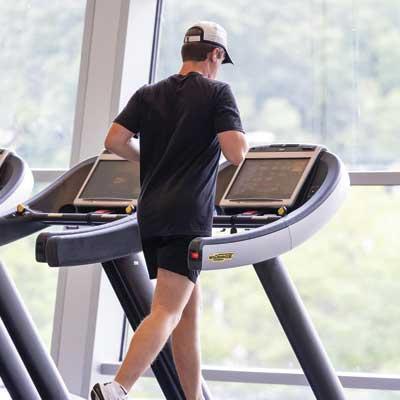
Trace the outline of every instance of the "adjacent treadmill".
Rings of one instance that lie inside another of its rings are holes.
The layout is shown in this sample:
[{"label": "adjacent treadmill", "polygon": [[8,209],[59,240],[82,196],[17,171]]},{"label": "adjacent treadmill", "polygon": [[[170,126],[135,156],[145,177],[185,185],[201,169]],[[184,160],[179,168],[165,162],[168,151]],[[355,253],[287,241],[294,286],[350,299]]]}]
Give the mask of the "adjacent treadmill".
[{"label": "adjacent treadmill", "polygon": [[[0,215],[6,215],[21,202],[26,200],[30,196],[33,186],[33,176],[27,164],[19,157],[15,154],[5,149],[0,149]],[[30,378],[10,337],[2,318],[0,320],[0,377],[10,396],[14,398],[39,399],[39,396]],[[0,280],[4,281],[5,270],[0,260]]]},{"label": "adjacent treadmill", "polygon": [[[31,318],[13,282],[7,272],[5,266],[0,262],[0,376],[11,398],[16,400],[65,399],[79,399],[79,397],[69,394],[52,360],[41,341]],[[9,214],[11,210],[16,210],[17,205],[29,198],[33,187],[33,178],[32,173],[25,161],[15,154],[0,148],[0,216]],[[0,229],[0,238],[7,234],[7,227],[3,225]]]},{"label": "adjacent treadmill", "polygon": [[[345,198],[349,185],[348,175],[338,157],[321,146],[292,144],[280,144],[252,148],[243,163],[237,168],[226,163],[222,165],[218,174],[216,203],[218,214],[214,218],[213,226],[227,228],[227,236],[194,239],[188,249],[188,266],[194,269],[211,270],[253,265],[302,367],[317,400],[345,400],[343,389],[293,284],[279,259],[280,255],[299,245],[317,232],[335,213]],[[0,238],[0,244],[8,243],[51,225],[79,225],[80,229],[39,234],[36,244],[36,259],[53,267],[80,265],[101,262],[134,330],[150,309],[153,288],[143,263],[138,226],[134,211],[136,198],[140,190],[138,166],[110,157],[106,152],[98,158],[87,160],[77,165],[53,184],[32,199],[16,213],[0,219],[0,230],[7,233]],[[152,367],[166,398],[170,400],[184,399],[174,366],[170,347],[167,345]],[[203,390],[206,399],[211,398],[204,383]]]}]

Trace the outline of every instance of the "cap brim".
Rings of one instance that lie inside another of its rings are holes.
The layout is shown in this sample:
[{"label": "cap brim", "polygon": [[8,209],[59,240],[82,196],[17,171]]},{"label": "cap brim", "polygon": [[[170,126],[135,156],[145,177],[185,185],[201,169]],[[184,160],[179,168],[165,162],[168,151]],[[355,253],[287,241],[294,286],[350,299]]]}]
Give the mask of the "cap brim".
[{"label": "cap brim", "polygon": [[196,40],[198,41],[193,41],[185,42],[184,40],[184,45],[199,43],[206,43],[214,45],[223,49],[225,53],[225,57],[223,62],[222,63],[222,64],[226,64],[229,63],[233,65],[234,64],[225,47],[220,43],[214,41],[204,40]]},{"label": "cap brim", "polygon": [[225,53],[225,57],[223,62],[222,63],[222,64],[226,64],[229,63],[233,65],[234,64],[230,56],[229,55],[227,50],[225,46],[220,43],[212,41],[206,40],[202,40],[201,42],[212,44],[223,49]]},{"label": "cap brim", "polygon": [[225,57],[223,62],[222,63],[222,64],[226,64],[229,63],[233,65],[234,64],[227,51],[225,49]]}]

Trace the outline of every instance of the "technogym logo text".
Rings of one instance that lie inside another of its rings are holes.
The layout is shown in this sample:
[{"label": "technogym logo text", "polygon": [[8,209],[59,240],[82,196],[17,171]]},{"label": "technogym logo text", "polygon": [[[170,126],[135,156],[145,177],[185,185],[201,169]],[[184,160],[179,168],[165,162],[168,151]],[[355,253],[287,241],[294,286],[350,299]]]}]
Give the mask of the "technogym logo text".
[{"label": "technogym logo text", "polygon": [[232,252],[226,252],[222,253],[219,253],[213,254],[208,257],[211,262],[224,262],[229,261],[233,259],[234,253]]}]

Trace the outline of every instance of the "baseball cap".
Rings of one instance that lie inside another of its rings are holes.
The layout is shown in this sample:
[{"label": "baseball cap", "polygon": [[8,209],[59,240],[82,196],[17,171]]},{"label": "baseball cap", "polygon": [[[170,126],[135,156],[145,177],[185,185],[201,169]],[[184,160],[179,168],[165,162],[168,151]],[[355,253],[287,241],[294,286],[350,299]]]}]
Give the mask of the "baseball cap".
[{"label": "baseball cap", "polygon": [[213,44],[224,49],[225,53],[225,58],[222,64],[229,63],[234,64],[228,53],[227,42],[227,34],[224,28],[220,25],[216,23],[208,21],[200,21],[189,28],[185,34],[184,40],[184,44],[200,42],[206,43]]}]

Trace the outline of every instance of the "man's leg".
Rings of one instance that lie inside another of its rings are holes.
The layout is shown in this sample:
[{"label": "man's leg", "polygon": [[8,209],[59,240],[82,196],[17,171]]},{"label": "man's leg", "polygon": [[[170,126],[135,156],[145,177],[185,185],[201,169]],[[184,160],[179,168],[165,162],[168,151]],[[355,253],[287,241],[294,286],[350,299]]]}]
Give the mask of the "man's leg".
[{"label": "man's leg", "polygon": [[154,360],[163,347],[180,320],[183,311],[193,291],[194,285],[187,277],[159,268],[157,275],[157,282],[150,315],[144,319],[134,334],[132,339],[126,356],[116,376],[115,381],[122,385],[125,389],[129,391],[138,378],[142,375]]},{"label": "man's leg", "polygon": [[183,311],[182,316],[178,324],[172,334],[172,345],[174,360],[182,387],[184,391],[187,400],[198,400],[202,399],[201,386],[201,355],[199,327],[201,308],[201,293],[200,282],[198,281],[194,289],[188,302]]}]

